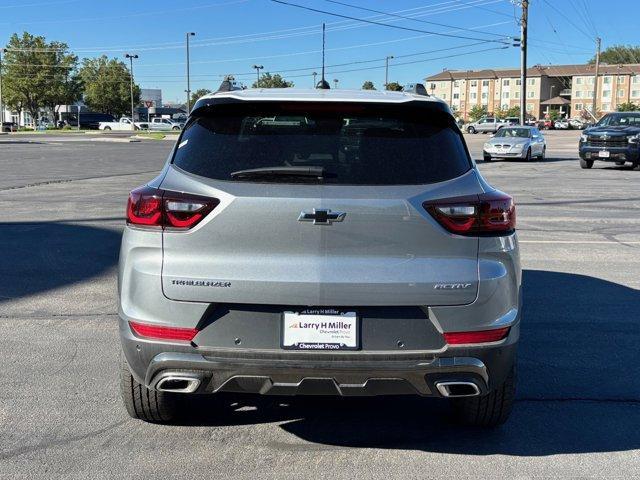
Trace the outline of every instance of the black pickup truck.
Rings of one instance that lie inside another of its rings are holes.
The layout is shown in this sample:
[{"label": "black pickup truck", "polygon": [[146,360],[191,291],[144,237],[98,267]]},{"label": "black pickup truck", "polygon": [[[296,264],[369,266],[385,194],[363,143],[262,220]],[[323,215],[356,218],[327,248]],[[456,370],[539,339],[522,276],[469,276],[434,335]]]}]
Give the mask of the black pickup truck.
[{"label": "black pickup truck", "polygon": [[633,164],[635,170],[640,170],[640,112],[619,112],[605,115],[597,124],[583,131],[579,144],[580,166],[586,169],[591,168],[595,160],[602,161],[614,162],[618,165],[624,165],[627,161]]}]

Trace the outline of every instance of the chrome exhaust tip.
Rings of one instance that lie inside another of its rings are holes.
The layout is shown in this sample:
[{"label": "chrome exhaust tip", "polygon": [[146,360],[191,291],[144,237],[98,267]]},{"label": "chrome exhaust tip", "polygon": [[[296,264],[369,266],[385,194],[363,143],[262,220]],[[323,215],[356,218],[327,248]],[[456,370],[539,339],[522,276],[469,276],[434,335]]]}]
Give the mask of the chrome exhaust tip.
[{"label": "chrome exhaust tip", "polygon": [[436,387],[442,396],[450,398],[469,397],[480,395],[480,389],[474,382],[458,381],[450,381],[448,382],[440,382],[436,383]]},{"label": "chrome exhaust tip", "polygon": [[196,391],[200,385],[201,382],[199,378],[186,376],[169,375],[160,379],[157,383],[155,387],[156,390],[160,391],[176,393],[192,393]]}]

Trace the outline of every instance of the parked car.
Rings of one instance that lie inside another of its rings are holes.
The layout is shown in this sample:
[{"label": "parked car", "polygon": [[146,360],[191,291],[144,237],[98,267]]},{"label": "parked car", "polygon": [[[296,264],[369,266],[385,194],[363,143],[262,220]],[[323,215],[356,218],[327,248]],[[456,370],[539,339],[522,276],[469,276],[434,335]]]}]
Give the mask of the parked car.
[{"label": "parked car", "polygon": [[517,126],[513,127],[502,127],[489,141],[484,144],[483,151],[484,161],[490,161],[494,158],[517,158],[530,160],[534,157],[544,161],[546,154],[546,142],[544,137],[540,131],[535,127],[523,126]]},{"label": "parked car", "polygon": [[555,121],[554,121],[550,119],[544,119],[542,123],[542,128],[550,130],[551,129],[555,129]]},{"label": "parked car", "polygon": [[504,122],[511,126],[520,124],[520,120],[519,117],[506,117],[504,120]]},{"label": "parked car", "polygon": [[635,170],[640,170],[640,112],[617,112],[606,115],[592,127],[585,129],[581,136],[579,144],[580,166],[584,169],[591,169],[595,161],[614,162],[618,165],[623,165],[627,162],[631,162]]},{"label": "parked car", "polygon": [[484,134],[487,133],[494,133],[498,131],[501,127],[510,125],[506,121],[492,117],[485,117],[487,118],[482,118],[477,121],[470,124],[465,128],[468,133],[474,134],[479,132]]},{"label": "parked car", "polygon": [[149,129],[155,131],[178,131],[182,129],[182,125],[179,123],[170,119],[157,117],[150,120],[148,127]]},{"label": "parked car", "polygon": [[9,133],[18,131],[18,126],[16,123],[12,122],[2,122],[2,123],[0,131],[2,132]]},{"label": "parked car", "polygon": [[414,93],[335,90],[268,89],[219,92],[198,99],[175,148],[159,176],[130,193],[119,261],[119,331],[123,349],[121,391],[129,415],[152,422],[169,422],[188,407],[189,395],[234,392],[285,395],[376,395],[409,394],[450,398],[461,421],[477,425],[495,425],[506,421],[514,398],[515,362],[521,312],[521,278],[513,198],[489,186],[470,157],[448,106],[439,99]]},{"label": "parked car", "polygon": [[[133,122],[127,117],[121,117],[118,122],[112,121],[104,122],[100,122],[98,126],[99,130],[107,131],[114,130],[120,131],[125,130],[145,130],[149,128],[149,123],[145,122]],[[133,124],[133,129],[132,126],[132,122]]]},{"label": "parked car", "polygon": [[[93,112],[80,112],[80,128],[94,130],[98,129],[101,122],[114,122],[116,118],[109,114]],[[78,118],[76,113],[72,115],[67,115],[57,124],[60,129],[67,126],[78,128]]]},{"label": "parked car", "polygon": [[584,120],[577,118],[573,118],[568,120],[570,128],[582,130],[586,127],[586,123]]},{"label": "parked car", "polygon": [[570,129],[570,124],[568,120],[566,119],[559,119],[554,122],[554,128],[560,130],[565,130]]}]

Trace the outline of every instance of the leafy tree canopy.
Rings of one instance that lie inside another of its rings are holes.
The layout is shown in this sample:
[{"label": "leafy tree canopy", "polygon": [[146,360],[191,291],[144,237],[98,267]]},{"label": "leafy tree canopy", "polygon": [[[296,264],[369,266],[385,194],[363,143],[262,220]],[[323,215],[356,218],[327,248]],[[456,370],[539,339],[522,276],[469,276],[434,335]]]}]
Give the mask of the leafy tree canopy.
[{"label": "leafy tree canopy", "polygon": [[[79,75],[84,87],[84,101],[91,110],[116,116],[130,114],[131,104],[130,87],[131,75],[125,63],[115,58],[111,59],[104,55],[100,57],[84,59]],[[134,84],[134,104],[138,104],[140,100],[140,87]]]},{"label": "leafy tree canopy", "polygon": [[[607,48],[600,53],[600,62],[603,63],[613,64],[640,63],[640,46],[626,45],[614,45]],[[588,63],[595,64],[595,55]]]},{"label": "leafy tree canopy", "polygon": [[624,102],[626,103],[619,104],[617,107],[617,111],[621,112],[636,111],[640,110],[640,106],[632,102]]},{"label": "leafy tree canopy", "polygon": [[386,90],[391,91],[403,91],[403,86],[401,85],[397,82],[389,82],[386,86]]},{"label": "leafy tree canopy", "polygon": [[376,89],[372,81],[368,81],[368,80],[364,82],[362,86],[362,90],[376,90]]},{"label": "leafy tree canopy", "polygon": [[259,81],[254,82],[252,86],[254,88],[286,88],[293,87],[294,83],[290,81],[287,81],[278,74],[271,75],[270,73],[265,73],[261,75]]},{"label": "leafy tree canopy", "polygon": [[206,95],[211,93],[211,90],[207,89],[199,89],[191,93],[190,106],[192,107],[194,106],[198,99]]},{"label": "leafy tree canopy", "polygon": [[472,121],[476,121],[481,118],[489,114],[486,106],[476,105],[471,108],[471,109],[468,113],[469,119]]}]

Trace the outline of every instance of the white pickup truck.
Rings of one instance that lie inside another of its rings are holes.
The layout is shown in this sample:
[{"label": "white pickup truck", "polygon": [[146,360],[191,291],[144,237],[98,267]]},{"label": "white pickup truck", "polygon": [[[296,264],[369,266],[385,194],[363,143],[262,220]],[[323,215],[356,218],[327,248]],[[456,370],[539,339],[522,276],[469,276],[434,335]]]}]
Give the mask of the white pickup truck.
[{"label": "white pickup truck", "polygon": [[[132,130],[132,122],[130,118],[126,117],[121,117],[118,122],[100,122],[98,128],[105,131],[116,130]],[[149,123],[145,122],[133,122],[134,130],[145,130],[149,128]]]},{"label": "white pickup truck", "polygon": [[149,126],[149,130],[156,131],[178,131],[182,129],[182,125],[180,123],[170,119],[157,117],[150,120]]}]

